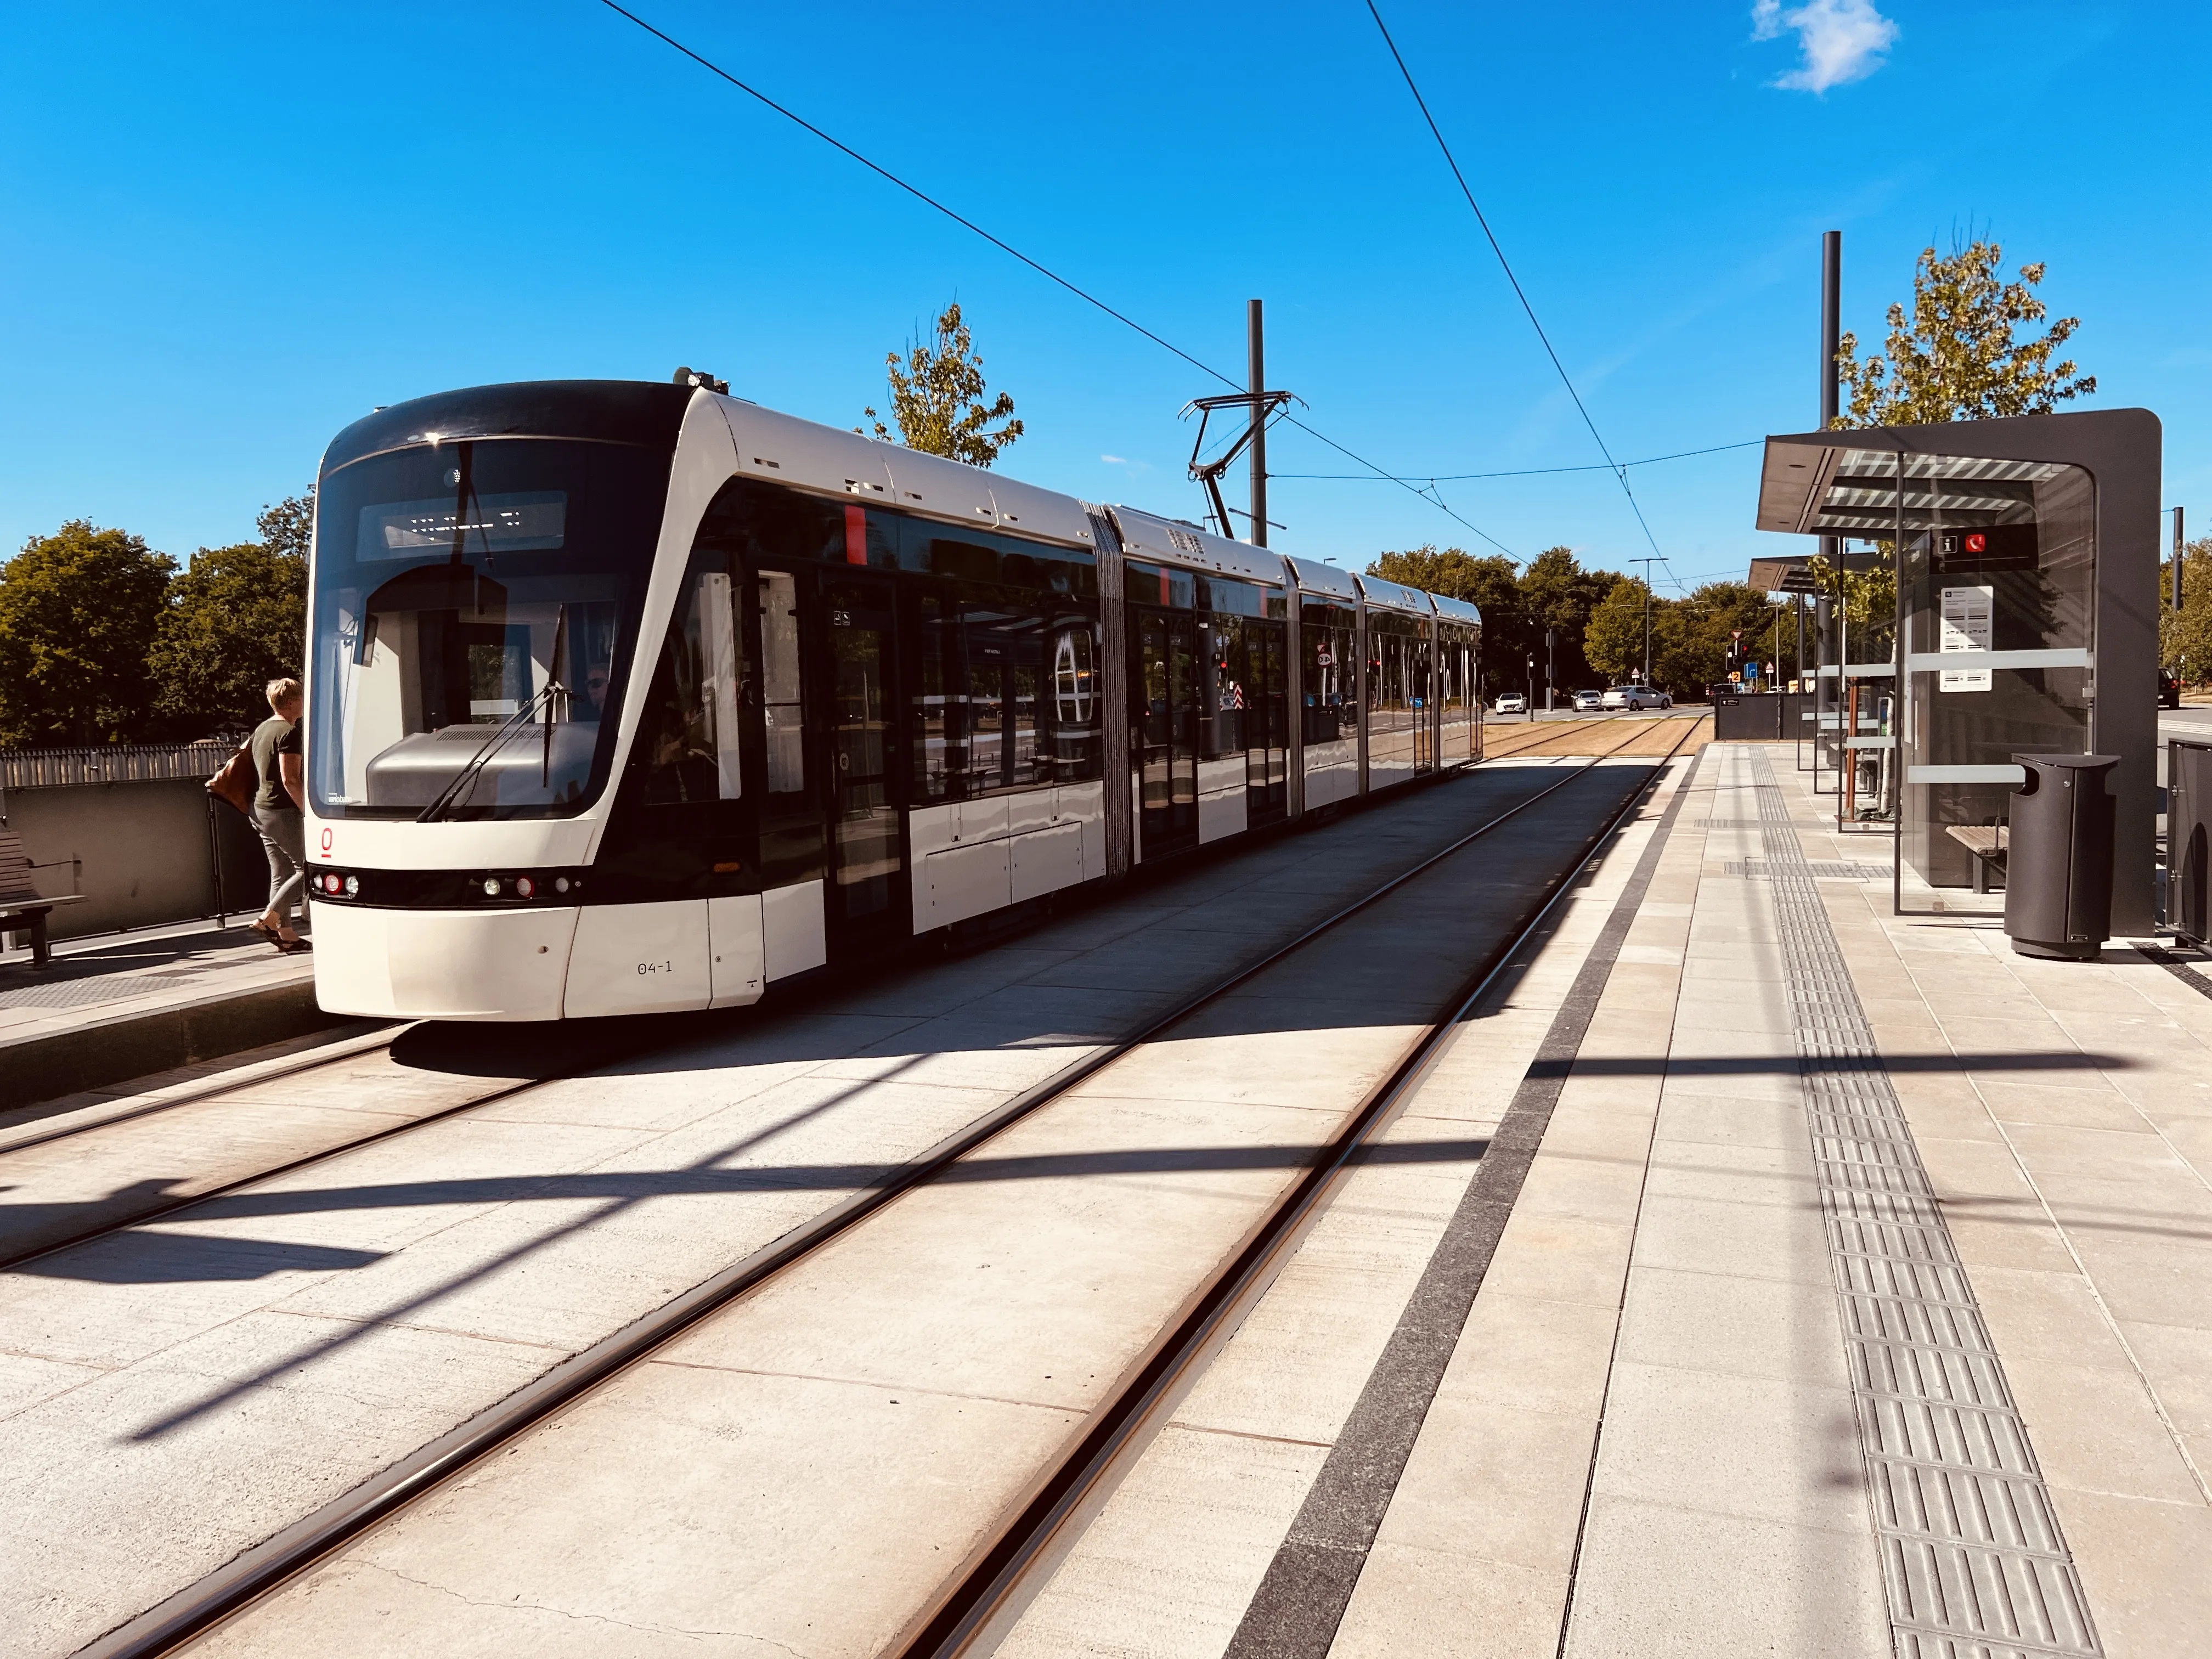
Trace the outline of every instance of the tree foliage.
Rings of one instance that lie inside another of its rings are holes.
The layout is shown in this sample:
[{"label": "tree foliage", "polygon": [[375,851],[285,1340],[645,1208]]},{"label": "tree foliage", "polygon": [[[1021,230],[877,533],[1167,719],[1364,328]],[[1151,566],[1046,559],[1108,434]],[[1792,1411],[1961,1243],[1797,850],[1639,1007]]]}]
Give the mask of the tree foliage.
[{"label": "tree foliage", "polygon": [[[1003,390],[988,404],[981,356],[975,352],[958,302],[953,301],[939,317],[929,342],[910,342],[907,359],[890,352],[886,357],[891,416],[897,428],[897,440],[908,447],[987,468],[1024,433],[1023,422],[1013,417],[1014,402]],[[890,441],[894,435],[872,406],[864,411],[878,439]]]},{"label": "tree foliage", "polygon": [[264,687],[271,678],[300,675],[304,657],[307,583],[307,542],[313,520],[313,490],[264,508],[257,519],[261,540],[216,549],[202,548],[172,583],[149,657],[156,723],[166,734],[185,738],[241,729],[266,716]]},{"label": "tree foliage", "polygon": [[[2212,680],[2212,535],[2186,542],[2183,565],[2184,608],[2175,612],[2167,603],[2160,608],[2161,664],[2180,675],[2186,684],[2201,684]],[[2170,598],[2172,566],[2170,557],[2161,564],[2160,595]]]},{"label": "tree foliage", "polygon": [[[1741,581],[1705,583],[1684,599],[1650,598],[1650,684],[1680,698],[1703,698],[1710,686],[1727,678],[1729,648],[1739,631],[1743,652],[1779,678],[1796,673],[1795,620],[1789,608]],[[1638,578],[1620,577],[1595,611],[1585,636],[1585,649],[1594,667],[1615,681],[1641,678],[1644,663],[1646,588]]]},{"label": "tree foliage", "polygon": [[175,562],[135,535],[77,520],[64,524],[54,536],[32,538],[0,568],[0,745],[34,745],[128,741],[147,735],[150,702],[148,658]]},{"label": "tree foliage", "polygon": [[1911,323],[1901,302],[1890,305],[1886,351],[1857,359],[1857,336],[1844,334],[1836,361],[1848,405],[1833,423],[1839,427],[1929,423],[2050,412],[2058,402],[2095,392],[2095,377],[2081,375],[2074,360],[2049,361],[2079,326],[2079,318],[2061,318],[2039,335],[2015,338],[2017,327],[2044,322],[2049,308],[2033,291],[2046,275],[2044,263],[2021,265],[2015,282],[2002,280],[2002,245],[1977,240],[1944,257],[1928,246],[1916,261]]},{"label": "tree foliage", "polygon": [[[1644,662],[1646,594],[1645,584],[1635,577],[1618,576],[1604,599],[1595,608],[1583,638],[1583,651],[1591,665],[1613,684],[1641,678]],[[1659,645],[1658,623],[1662,608],[1653,606],[1655,663]]]}]

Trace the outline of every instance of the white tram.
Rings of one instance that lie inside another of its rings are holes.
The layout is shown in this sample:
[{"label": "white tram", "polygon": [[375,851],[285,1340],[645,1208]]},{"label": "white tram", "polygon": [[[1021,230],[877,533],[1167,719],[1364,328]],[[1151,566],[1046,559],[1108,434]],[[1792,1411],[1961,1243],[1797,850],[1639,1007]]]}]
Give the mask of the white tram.
[{"label": "white tram", "polygon": [[326,1010],[372,1016],[522,1021],[748,1004],[782,980],[1480,758],[1477,611],[1471,605],[1232,541],[1129,507],[1097,506],[684,385],[549,381],[458,391],[384,409],[342,432],[325,457],[317,501],[306,753],[318,997]]}]

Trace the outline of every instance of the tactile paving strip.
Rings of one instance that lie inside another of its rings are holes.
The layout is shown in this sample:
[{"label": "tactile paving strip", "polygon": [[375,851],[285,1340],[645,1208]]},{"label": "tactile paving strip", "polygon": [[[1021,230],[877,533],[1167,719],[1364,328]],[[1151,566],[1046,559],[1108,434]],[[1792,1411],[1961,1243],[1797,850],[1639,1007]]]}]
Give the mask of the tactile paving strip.
[{"label": "tactile paving strip", "polygon": [[2033,1659],[2103,1653],[2023,1425],[1838,945],[1767,757],[1749,751],[1796,1031],[1820,1191],[1897,1651],[1901,1659]]}]

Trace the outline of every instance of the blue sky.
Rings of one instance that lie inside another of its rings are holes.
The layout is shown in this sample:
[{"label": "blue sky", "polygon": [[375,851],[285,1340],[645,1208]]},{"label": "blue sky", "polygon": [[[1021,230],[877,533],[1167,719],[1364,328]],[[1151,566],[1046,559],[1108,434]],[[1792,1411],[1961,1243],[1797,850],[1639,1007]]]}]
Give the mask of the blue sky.
[{"label": "blue sky", "polygon": [[[13,8],[0,115],[0,546],[80,516],[136,530],[170,553],[249,537],[260,504],[306,486],[331,435],[372,406],[457,385],[559,376],[661,379],[679,362],[709,368],[759,403],[844,425],[882,397],[881,358],[956,295],[1029,428],[1001,470],[1071,493],[1197,517],[1181,405],[1213,387],[1195,371],[690,64],[601,4]],[[1921,246],[1972,228],[2051,268],[2045,296],[2085,322],[2073,348],[2107,405],[2147,404],[2166,420],[2167,496],[2212,529],[2211,154],[2194,80],[2212,42],[2203,6],[1847,0],[1717,4],[1455,7],[1398,0],[1383,13],[1613,455],[1627,461],[1814,424],[1819,233],[1845,233],[1845,324],[1876,338]],[[1436,151],[1363,3],[761,7],[633,0],[653,21],[1205,361],[1242,376],[1245,298],[1267,300],[1271,379],[1303,396],[1312,426],[1391,471],[1419,477],[1589,465],[1598,456]],[[1445,483],[1451,507],[1519,556],[1559,542],[1612,568],[1650,552],[1614,481],[1600,471]],[[1737,574],[1766,538],[1752,531],[1756,448],[1636,469],[1636,493],[1675,577]],[[1282,479],[1273,492],[1277,545],[1347,564],[1420,542],[1487,546],[1431,504],[1388,483]],[[1283,474],[1357,471],[1310,438],[1279,432],[1271,460]]]}]

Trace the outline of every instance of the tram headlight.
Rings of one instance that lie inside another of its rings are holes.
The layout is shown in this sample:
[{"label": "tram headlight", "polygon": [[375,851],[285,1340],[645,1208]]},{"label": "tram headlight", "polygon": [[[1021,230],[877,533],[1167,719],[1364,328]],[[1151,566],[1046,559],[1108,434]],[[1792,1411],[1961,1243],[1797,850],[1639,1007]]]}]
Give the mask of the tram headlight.
[{"label": "tram headlight", "polygon": [[555,889],[557,893],[565,893],[569,890],[570,883],[567,877],[557,877],[555,881]]},{"label": "tram headlight", "polygon": [[357,896],[360,888],[360,884],[357,876],[349,875],[344,879],[343,887],[346,896],[349,897]]},{"label": "tram headlight", "polygon": [[497,878],[486,878],[482,884],[482,890],[487,897],[498,897],[501,891],[501,883]]}]

